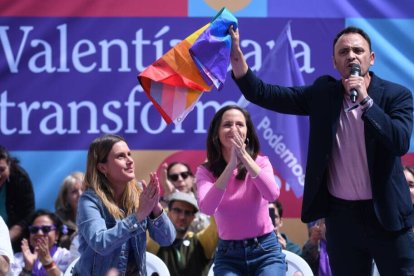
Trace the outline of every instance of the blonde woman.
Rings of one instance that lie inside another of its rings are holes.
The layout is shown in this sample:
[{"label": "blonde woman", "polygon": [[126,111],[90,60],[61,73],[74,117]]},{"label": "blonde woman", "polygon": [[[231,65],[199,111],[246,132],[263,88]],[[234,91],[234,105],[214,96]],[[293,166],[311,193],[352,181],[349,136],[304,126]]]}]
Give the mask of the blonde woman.
[{"label": "blonde woman", "polygon": [[60,219],[64,225],[65,230],[67,235],[67,239],[61,240],[61,246],[69,249],[71,245],[73,240],[77,233],[76,219],[77,207],[78,202],[80,197],[82,193],[82,183],[85,175],[81,172],[74,172],[69,175],[65,177],[61,186],[57,197],[55,203],[55,213]]},{"label": "blonde woman", "polygon": [[138,184],[135,179],[135,165],[129,148],[126,142],[122,137],[115,135],[105,135],[94,140],[89,147],[84,184],[85,190],[80,199],[78,205],[77,223],[78,229],[80,258],[74,269],[74,275],[104,275],[112,268],[116,268],[121,275],[146,275],[146,261],[145,257],[146,234],[147,230],[152,238],[163,246],[168,246],[174,241],[176,233],[172,224],[159,203],[159,182],[155,173],[150,173],[150,181],[147,185],[145,181]]}]

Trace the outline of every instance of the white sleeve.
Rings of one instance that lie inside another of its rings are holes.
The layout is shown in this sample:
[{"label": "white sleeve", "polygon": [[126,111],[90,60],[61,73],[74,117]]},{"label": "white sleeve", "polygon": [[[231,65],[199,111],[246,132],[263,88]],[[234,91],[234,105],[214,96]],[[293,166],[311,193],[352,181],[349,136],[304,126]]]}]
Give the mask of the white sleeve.
[{"label": "white sleeve", "polygon": [[2,255],[8,258],[10,264],[11,263],[13,262],[13,252],[10,239],[9,232],[8,228],[4,221],[2,217],[0,215],[0,238],[1,236],[0,243],[0,255]]}]

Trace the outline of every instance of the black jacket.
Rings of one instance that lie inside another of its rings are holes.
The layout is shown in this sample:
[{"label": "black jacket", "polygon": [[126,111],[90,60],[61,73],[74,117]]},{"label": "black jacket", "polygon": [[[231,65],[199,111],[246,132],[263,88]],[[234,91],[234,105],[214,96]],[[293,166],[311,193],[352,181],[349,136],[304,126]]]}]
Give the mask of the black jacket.
[{"label": "black jacket", "polygon": [[[15,225],[20,225],[23,229],[23,233],[27,229],[29,221],[31,215],[35,209],[35,200],[33,188],[31,180],[26,171],[18,165],[15,167],[11,168],[11,172],[6,188],[6,198],[7,224],[10,230],[10,228]],[[13,249],[15,253],[21,251],[20,246],[21,238],[14,242],[13,243]]]},{"label": "black jacket", "polygon": [[[400,157],[408,152],[413,123],[413,100],[411,92],[403,86],[381,79],[371,72],[371,80],[368,91],[375,104],[362,115],[365,127],[365,142],[374,206],[377,217],[386,230],[395,231],[414,225],[413,208],[408,187],[403,172]],[[301,217],[303,222],[310,222],[326,216],[329,208],[329,193],[327,187],[327,172],[340,115],[344,93],[344,88],[341,81],[329,76],[320,77],[312,85],[297,87],[287,87],[265,84],[249,69],[246,75],[236,81],[243,94],[249,101],[268,109],[283,113],[309,116],[310,128],[306,174]]]}]

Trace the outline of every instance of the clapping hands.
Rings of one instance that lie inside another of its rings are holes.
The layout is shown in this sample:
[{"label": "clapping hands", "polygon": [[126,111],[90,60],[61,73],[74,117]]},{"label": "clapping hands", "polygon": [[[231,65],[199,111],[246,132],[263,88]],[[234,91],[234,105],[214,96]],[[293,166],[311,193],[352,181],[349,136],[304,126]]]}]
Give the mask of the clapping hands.
[{"label": "clapping hands", "polygon": [[156,217],[161,213],[162,209],[159,203],[160,191],[159,185],[159,181],[157,176],[154,172],[150,174],[150,181],[147,185],[144,179],[141,181],[143,190],[140,195],[138,211],[136,213],[138,221],[141,221],[147,217],[152,211]]},{"label": "clapping hands", "polygon": [[23,239],[21,243],[21,247],[24,260],[25,266],[29,270],[31,270],[34,264],[38,257],[38,253],[36,251],[33,253],[31,252],[27,239]]},{"label": "clapping hands", "polygon": [[171,194],[175,191],[175,187],[174,186],[168,178],[167,170],[168,166],[168,164],[167,163],[163,163],[162,166],[163,169],[160,176],[160,181],[161,185],[163,185],[164,192],[164,196],[170,195]]},{"label": "clapping hands", "polygon": [[242,158],[243,156],[246,152],[246,147],[245,140],[242,136],[239,130],[237,130],[233,132],[233,138],[231,139],[232,143],[233,144],[231,157],[229,163],[233,165],[236,167],[238,163],[238,162],[243,160]]},{"label": "clapping hands", "polygon": [[36,244],[34,248],[34,253],[31,252],[28,241],[24,238],[22,241],[21,247],[25,265],[26,268],[30,268],[29,270],[33,269],[34,264],[39,257],[39,261],[43,264],[47,264],[52,262],[53,261],[49,251],[48,238],[46,237],[41,237],[36,239]]}]

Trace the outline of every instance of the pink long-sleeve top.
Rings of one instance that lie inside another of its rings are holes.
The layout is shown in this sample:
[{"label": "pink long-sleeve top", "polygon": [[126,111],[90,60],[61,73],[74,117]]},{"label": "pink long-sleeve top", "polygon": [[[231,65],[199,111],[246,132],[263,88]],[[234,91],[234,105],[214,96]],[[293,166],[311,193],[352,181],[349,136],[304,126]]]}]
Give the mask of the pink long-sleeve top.
[{"label": "pink long-sleeve top", "polygon": [[233,171],[233,175],[227,185],[226,189],[219,189],[214,184],[217,179],[205,166],[199,166],[196,173],[197,196],[200,212],[215,216],[219,237],[224,240],[240,240],[259,236],[272,232],[273,228],[268,209],[268,202],[276,200],[281,192],[275,180],[272,166],[266,156],[258,156],[255,161],[261,169],[258,175],[253,179],[248,172],[244,180],[236,180],[237,169]]}]

